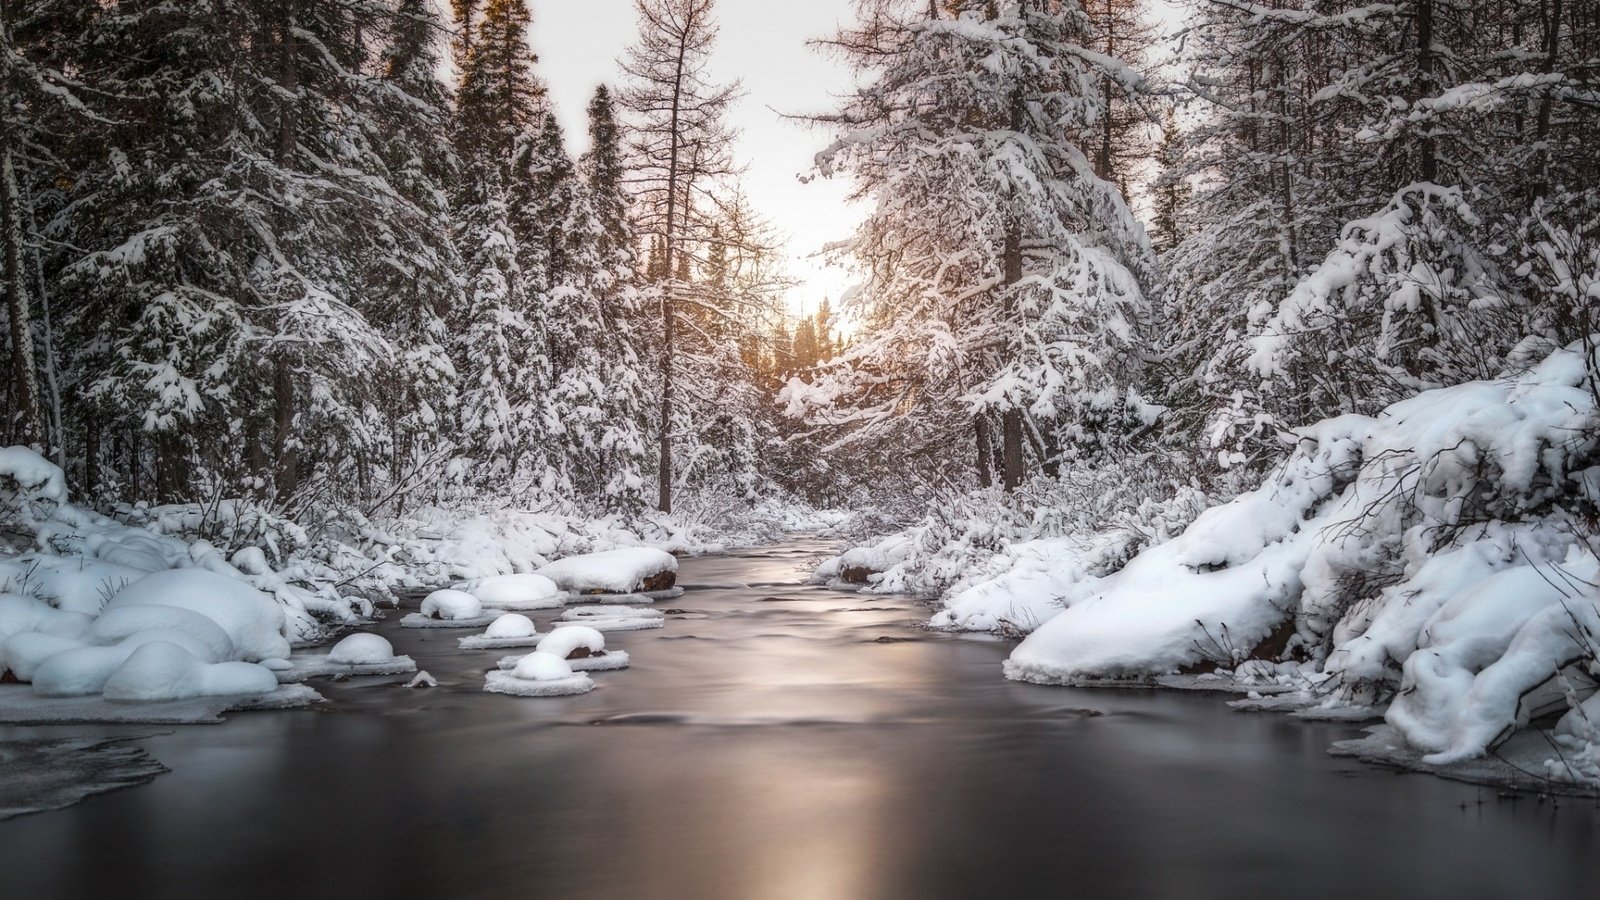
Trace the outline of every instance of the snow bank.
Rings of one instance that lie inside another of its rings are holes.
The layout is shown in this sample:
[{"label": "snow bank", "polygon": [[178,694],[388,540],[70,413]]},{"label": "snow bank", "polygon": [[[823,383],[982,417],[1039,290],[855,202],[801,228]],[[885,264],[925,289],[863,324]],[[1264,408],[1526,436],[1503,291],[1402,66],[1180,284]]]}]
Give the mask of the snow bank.
[{"label": "snow bank", "polygon": [[[1016,618],[1044,620],[1017,646],[1005,666],[1007,677],[1046,684],[1148,678],[1215,668],[1233,679],[1298,683],[1303,706],[1332,717],[1342,710],[1383,710],[1393,733],[1417,753],[1418,765],[1449,766],[1482,757],[1540,715],[1581,707],[1599,674],[1600,570],[1581,511],[1600,507],[1600,442],[1589,361],[1577,348],[1558,351],[1527,372],[1420,393],[1372,417],[1342,416],[1298,430],[1293,452],[1258,488],[1204,511],[1177,537],[1148,545],[1119,568],[1100,563],[1117,555],[1087,537],[1013,547],[1008,571],[957,592],[935,622],[954,627],[1008,628]],[[1600,736],[1587,732],[1562,736],[1580,762],[1560,761],[1569,778]],[[1573,715],[1574,732],[1588,720]]]},{"label": "snow bank", "polygon": [[1077,466],[1057,480],[1043,479],[1010,496],[997,489],[955,499],[928,512],[923,520],[880,539],[863,543],[819,564],[811,581],[839,586],[858,585],[862,591],[946,597],[945,608],[932,624],[943,629],[1010,632],[1029,632],[1061,610],[1065,586],[1083,577],[1113,573],[1144,547],[1163,543],[1182,531],[1215,498],[1171,477],[1192,469],[1192,461],[1180,455],[1152,455],[1101,467]]},{"label": "snow bank", "polygon": [[1335,521],[1337,492],[1354,477],[1360,447],[1351,433],[1363,424],[1351,418],[1327,422],[1311,447],[1296,454],[1267,486],[1202,513],[1180,536],[1143,552],[1113,574],[1072,580],[1063,587],[1063,610],[1018,645],[1005,667],[1008,678],[1045,683],[1066,683],[1082,677],[1126,677],[1169,673],[1200,662],[1238,663],[1293,614],[1292,602],[1303,590],[1302,573],[1318,543],[1319,530]]},{"label": "snow bank", "polygon": [[278,687],[277,679],[271,671],[261,666],[246,662],[205,663],[176,644],[156,641],[139,646],[106,680],[103,693],[107,700],[129,702],[171,701],[203,696],[254,695],[273,693]]},{"label": "snow bank", "polygon": [[321,695],[305,685],[279,685],[273,692],[243,695],[198,696],[169,701],[125,702],[111,701],[100,695],[72,697],[42,697],[24,685],[0,685],[0,722],[19,725],[94,723],[187,724],[207,724],[221,722],[223,713],[244,710],[275,710],[301,708],[323,701]]},{"label": "snow bank", "polygon": [[133,606],[162,606],[188,610],[209,617],[226,632],[240,660],[251,661],[289,656],[290,646],[285,634],[285,611],[274,598],[239,580],[201,569],[175,569],[147,574],[116,593],[105,606],[107,612]]},{"label": "snow bank", "polygon": [[538,574],[548,578],[564,590],[579,594],[613,593],[623,594],[670,589],[674,583],[678,566],[676,558],[671,554],[657,549],[640,547],[613,550],[568,557],[539,568]]},{"label": "snow bank", "polygon": [[[1529,541],[1518,548],[1540,560],[1563,542],[1554,525],[1515,526],[1531,517],[1560,514],[1551,504],[1576,487],[1569,462],[1580,463],[1590,448],[1574,445],[1593,413],[1581,355],[1563,350],[1524,376],[1434,390],[1394,405],[1375,418],[1347,415],[1300,430],[1298,448],[1262,487],[1205,512],[1178,538],[1140,554],[1120,571],[1103,578],[1078,580],[1066,599],[1066,609],[1019,645],[1007,667],[1012,678],[1050,682],[1077,678],[1157,674],[1206,662],[1228,665],[1249,657],[1276,626],[1293,622],[1299,632],[1287,647],[1317,658],[1350,647],[1334,668],[1371,675],[1377,667],[1371,651],[1350,644],[1378,623],[1372,646],[1402,651],[1431,608],[1509,561],[1489,547],[1468,548],[1507,528]],[[1358,603],[1362,576],[1393,580],[1375,602]],[[1418,609],[1389,612],[1394,602],[1416,591],[1425,599]],[[1463,551],[1454,565],[1425,566],[1429,559],[1454,548]],[[1488,522],[1490,527],[1467,533],[1470,521]],[[1461,533],[1439,545],[1452,528]]]}]

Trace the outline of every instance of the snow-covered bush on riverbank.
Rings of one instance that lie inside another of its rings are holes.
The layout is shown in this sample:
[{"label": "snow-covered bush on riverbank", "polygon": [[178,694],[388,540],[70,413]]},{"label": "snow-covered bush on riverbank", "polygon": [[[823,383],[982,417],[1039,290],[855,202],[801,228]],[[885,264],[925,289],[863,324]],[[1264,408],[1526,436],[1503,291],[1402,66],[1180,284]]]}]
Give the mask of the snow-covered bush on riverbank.
[{"label": "snow-covered bush on riverbank", "polygon": [[1099,574],[1113,572],[1142,548],[1161,543],[1176,535],[1215,497],[1174,476],[1183,466],[1178,458],[1151,454],[1112,468],[1086,468],[1064,473],[1056,480],[1041,479],[1013,497],[992,490],[943,501],[910,525],[884,523],[895,531],[860,540],[843,554],[823,562],[814,572],[815,581],[849,581],[871,592],[950,596],[935,625],[966,630],[1030,631],[1057,611],[1061,578],[1041,574],[1071,558],[1080,572]]},{"label": "snow-covered bush on riverbank", "polygon": [[[319,631],[312,612],[316,595],[282,584],[273,573],[251,574],[254,555],[242,551],[231,561],[207,541],[188,543],[84,511],[70,504],[61,470],[34,452],[14,447],[0,451],[0,503],[6,543],[0,550],[0,680],[31,683],[32,688],[14,688],[4,699],[8,715],[30,720],[84,717],[83,704],[103,701],[157,703],[222,696],[224,705],[235,702],[291,704],[314,701],[314,693],[280,690],[272,668],[290,655],[290,640],[310,637]],[[180,715],[204,717],[215,713],[205,706]]]},{"label": "snow-covered bush on riverbank", "polygon": [[[1565,709],[1588,694],[1600,626],[1600,563],[1594,554],[1593,527],[1600,498],[1600,458],[1592,364],[1576,346],[1519,375],[1429,391],[1389,407],[1376,417],[1343,416],[1300,430],[1294,453],[1256,490],[1202,513],[1179,538],[1144,551],[1115,573],[1087,575],[1073,558],[1039,563],[1039,570],[1064,582],[1063,609],[1016,647],[1005,669],[1011,678],[1048,683],[1149,676],[1211,666],[1229,670],[1253,658],[1252,677],[1274,669],[1312,673],[1327,705],[1380,705],[1389,701],[1387,719],[1433,766],[1480,756],[1533,717]],[[1592,748],[1592,736],[1575,713],[1565,739]],[[1007,601],[1004,583],[993,584],[990,607]]]}]

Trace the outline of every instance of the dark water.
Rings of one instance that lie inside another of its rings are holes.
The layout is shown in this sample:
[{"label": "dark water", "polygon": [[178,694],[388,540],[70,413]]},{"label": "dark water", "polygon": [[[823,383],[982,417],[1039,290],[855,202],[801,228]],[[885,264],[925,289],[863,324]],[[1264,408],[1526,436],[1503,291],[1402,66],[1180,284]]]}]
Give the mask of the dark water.
[{"label": "dark water", "polygon": [[1231,712],[1214,695],[1057,689],[1008,683],[998,676],[1006,645],[915,631],[925,612],[903,599],[869,599],[795,584],[812,545],[797,545],[683,563],[682,581],[692,586],[663,630],[608,636],[634,656],[631,670],[596,675],[600,689],[582,697],[535,701],[480,693],[482,674],[499,652],[458,653],[454,635],[383,629],[443,683],[439,690],[405,690],[386,678],[323,686],[330,703],[319,711],[237,714],[226,725],[188,728],[142,742],[173,774],[63,810],[0,823],[0,898],[479,897],[848,900],[852,898],[1323,897],[1600,898],[1600,810],[1593,801],[1501,800],[1491,791],[1327,757],[1325,748],[1354,729]]}]

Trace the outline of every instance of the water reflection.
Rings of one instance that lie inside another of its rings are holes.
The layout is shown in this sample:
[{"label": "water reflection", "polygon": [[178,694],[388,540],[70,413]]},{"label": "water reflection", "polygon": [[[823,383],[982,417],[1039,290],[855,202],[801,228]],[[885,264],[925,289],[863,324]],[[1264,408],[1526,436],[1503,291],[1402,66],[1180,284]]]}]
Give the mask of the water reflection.
[{"label": "water reflection", "polygon": [[792,584],[804,547],[790,553],[688,561],[684,580],[698,584],[776,584],[797,602],[756,603],[771,587],[696,589],[671,605],[690,611],[658,631],[611,635],[635,660],[630,671],[598,675],[601,689],[581,697],[529,702],[480,693],[482,674],[498,653],[457,653],[453,636],[385,629],[443,683],[440,689],[412,692],[380,679],[327,685],[327,711],[241,715],[221,726],[186,729],[145,743],[174,772],[145,787],[93,799],[75,809],[0,823],[0,897],[473,897],[542,896],[783,900],[1032,896],[1198,897],[1368,895],[1491,897],[1584,897],[1600,876],[1595,805],[1567,800],[1559,810],[1421,776],[1397,776],[1326,756],[1325,747],[1351,729],[1233,713],[1212,697],[1132,691],[1070,691],[1007,683],[997,676],[1006,645],[913,632],[916,614],[904,600],[875,601]]}]

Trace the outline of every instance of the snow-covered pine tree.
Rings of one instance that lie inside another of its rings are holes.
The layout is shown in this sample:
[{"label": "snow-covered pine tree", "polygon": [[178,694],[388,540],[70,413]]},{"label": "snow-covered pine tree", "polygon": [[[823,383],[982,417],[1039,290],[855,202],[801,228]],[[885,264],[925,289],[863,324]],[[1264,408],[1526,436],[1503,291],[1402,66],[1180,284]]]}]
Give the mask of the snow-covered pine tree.
[{"label": "snow-covered pine tree", "polygon": [[1144,406],[1133,390],[1140,333],[1148,310],[1140,280],[1152,274],[1148,244],[1115,185],[1098,176],[1084,153],[1105,110],[1101,80],[1132,88],[1140,77],[1111,58],[1087,50],[1088,22],[1075,2],[957,2],[938,5],[887,2],[864,5],[865,22],[828,42],[861,72],[863,85],[834,114],[818,117],[841,135],[819,158],[822,171],[851,174],[875,210],[848,247],[870,276],[851,298],[865,327],[853,347],[808,385],[792,381],[786,395],[791,411],[846,430],[846,441],[897,443],[929,470],[948,470],[964,449],[964,468],[986,486],[998,471],[1008,489],[1018,487],[1028,475],[1112,444]]},{"label": "snow-covered pine tree", "polygon": [[71,74],[83,49],[82,33],[98,9],[84,0],[42,0],[27,5],[7,4],[0,8],[0,153],[0,294],[4,300],[7,383],[0,391],[0,435],[10,442],[54,448],[59,462],[64,453],[57,365],[50,347],[54,335],[50,318],[49,287],[44,278],[42,237],[39,226],[45,211],[35,188],[50,185],[65,166],[60,151],[70,133],[90,127],[96,117],[79,97],[82,87]]},{"label": "snow-covered pine tree", "polygon": [[[75,243],[85,249],[59,273],[60,290],[71,313],[63,321],[70,344],[70,416],[85,422],[86,479],[126,499],[149,498],[146,468],[153,462],[159,495],[174,500],[186,486],[201,446],[226,447],[234,421],[256,418],[234,413],[258,402],[249,387],[245,344],[254,332],[246,313],[257,295],[249,279],[252,249],[216,179],[229,167],[221,148],[229,145],[259,154],[268,141],[264,126],[248,114],[243,85],[232,74],[244,66],[242,48],[250,19],[226,16],[213,3],[128,5],[116,16],[99,16],[90,24],[87,45],[143,47],[139,55],[110,54],[96,61],[99,84],[115,87],[105,98],[106,125],[74,149],[72,198],[65,215]],[[102,438],[113,452],[100,454]]]},{"label": "snow-covered pine tree", "polygon": [[[369,284],[379,307],[372,317],[388,329],[400,355],[397,379],[378,386],[381,412],[393,421],[394,435],[391,478],[418,482],[435,478],[452,449],[443,432],[451,426],[458,394],[457,374],[449,354],[449,318],[466,302],[459,279],[464,267],[452,238],[450,192],[459,180],[459,165],[449,138],[451,112],[449,91],[439,77],[443,26],[429,0],[399,0],[390,13],[385,46],[379,59],[378,78],[365,82],[371,87],[373,142],[397,196],[390,205],[392,225],[404,225],[404,232],[382,245],[383,255],[372,260]],[[391,490],[388,495],[400,500],[405,493]]]},{"label": "snow-covered pine tree", "polygon": [[[424,144],[400,153],[403,137],[427,132],[426,103],[399,85],[407,78],[420,91],[415,60],[408,77],[397,62],[390,78],[374,77],[373,18],[392,24],[396,8],[316,0],[283,3],[125,4],[95,21],[92,46],[143,46],[141,55],[108,54],[95,71],[105,86],[107,128],[84,146],[64,219],[82,253],[63,268],[60,283],[74,300],[75,370],[89,407],[80,411],[86,422],[107,419],[128,446],[124,497],[142,496],[141,471],[149,462],[162,499],[188,498],[199,491],[253,492],[285,502],[358,502],[395,474],[397,428],[431,430],[400,385],[427,378],[416,368],[417,355],[436,356],[437,316],[404,316],[396,305],[452,292],[449,249],[430,233],[436,188],[421,187],[420,172],[443,165]],[[414,267],[404,290],[396,291],[396,268]]]},{"label": "snow-covered pine tree", "polygon": [[525,0],[488,0],[479,16],[475,4],[459,4],[462,54],[454,138],[464,168],[455,203],[459,225],[456,242],[465,257],[466,306],[457,320],[454,356],[463,385],[462,408],[463,445],[477,460],[476,480],[527,502],[561,487],[560,466],[545,438],[549,432],[548,395],[552,381],[542,299],[546,288],[545,254],[533,179],[538,176],[536,131],[547,115],[544,88],[532,69],[537,61],[526,41],[531,18]]},{"label": "snow-covered pine tree", "polygon": [[621,133],[607,87],[599,86],[588,108],[590,149],[579,163],[583,181],[563,170],[557,193],[567,198],[560,211],[559,238],[548,302],[554,385],[550,393],[552,417],[561,439],[562,453],[575,495],[594,508],[630,514],[639,512],[644,504],[645,428],[652,390],[639,349],[643,308],[633,262],[631,231],[626,218]]},{"label": "snow-covered pine tree", "polygon": [[[1188,45],[1198,70],[1189,82],[1205,114],[1190,136],[1189,174],[1203,179],[1193,207],[1194,233],[1168,256],[1177,356],[1186,359],[1181,406],[1209,407],[1209,439],[1232,460],[1238,450],[1273,459],[1281,429],[1342,411],[1369,411],[1422,388],[1495,374],[1540,318],[1528,311],[1499,251],[1513,245],[1542,184],[1583,184],[1574,167],[1594,167],[1597,117],[1582,111],[1583,50],[1560,35],[1574,24],[1569,10],[1466,0],[1418,0],[1363,7],[1317,3],[1271,7],[1215,0],[1200,9]],[[1558,163],[1546,153],[1554,141],[1570,149]]]}]

